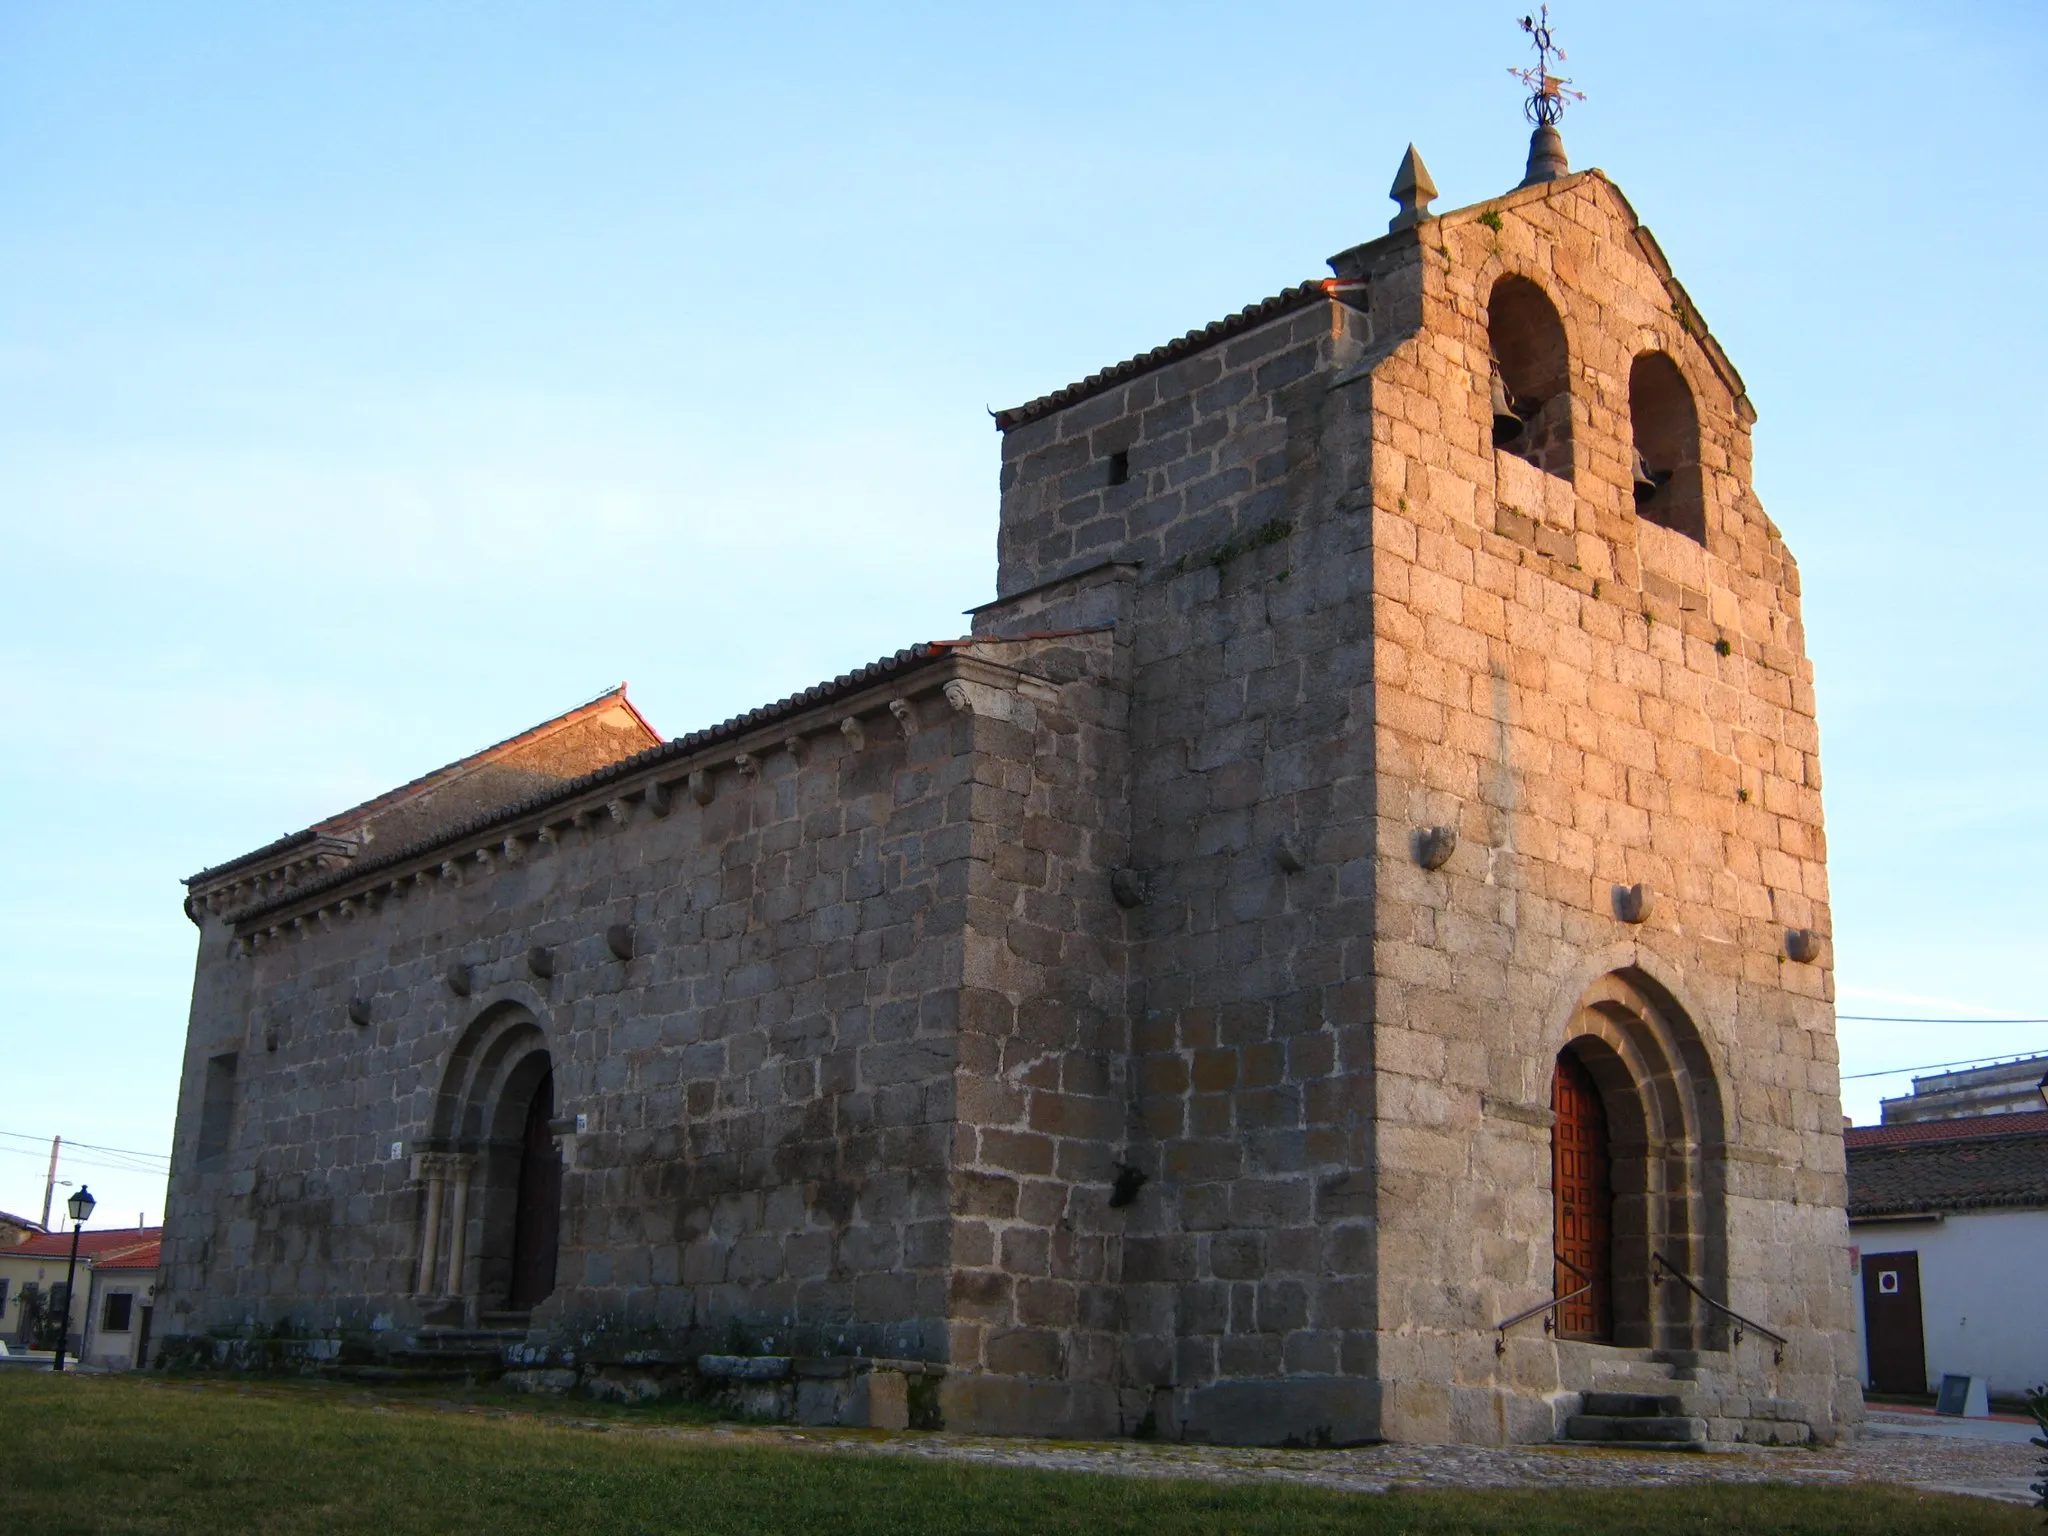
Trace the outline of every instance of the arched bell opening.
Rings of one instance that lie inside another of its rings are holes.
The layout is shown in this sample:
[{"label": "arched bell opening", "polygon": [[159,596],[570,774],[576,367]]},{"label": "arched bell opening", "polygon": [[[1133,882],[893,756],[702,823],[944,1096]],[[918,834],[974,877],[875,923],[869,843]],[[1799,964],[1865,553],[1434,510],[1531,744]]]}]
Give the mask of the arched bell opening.
[{"label": "arched bell opening", "polygon": [[1633,485],[1638,514],[1644,519],[1706,544],[1704,482],[1700,462],[1700,433],[1696,406],[1689,386],[1677,364],[1663,352],[1646,352],[1633,359],[1629,382],[1630,415],[1633,439]]},{"label": "arched bell opening", "polygon": [[1542,288],[1527,278],[1508,274],[1497,281],[1489,299],[1488,326],[1492,365],[1490,383],[1494,446],[1500,451],[1514,454],[1546,472],[1570,480],[1573,473],[1573,433],[1568,342],[1560,314]]},{"label": "arched bell opening", "polygon": [[[1604,1275],[1604,1310],[1559,1311],[1563,1335],[1635,1348],[1691,1349],[1727,1347],[1726,1324],[1680,1284],[1656,1280],[1658,1256],[1715,1296],[1726,1295],[1725,1137],[1718,1083],[1700,1033],[1669,993],[1638,969],[1604,976],[1580,1001],[1553,1066],[1553,1252]],[[1556,1295],[1564,1296],[1580,1283],[1559,1264]],[[1596,1263],[1581,1263],[1573,1254],[1590,1251]],[[1587,1217],[1604,1214],[1604,1234]],[[1604,1198],[1604,1210],[1586,1206]]]}]

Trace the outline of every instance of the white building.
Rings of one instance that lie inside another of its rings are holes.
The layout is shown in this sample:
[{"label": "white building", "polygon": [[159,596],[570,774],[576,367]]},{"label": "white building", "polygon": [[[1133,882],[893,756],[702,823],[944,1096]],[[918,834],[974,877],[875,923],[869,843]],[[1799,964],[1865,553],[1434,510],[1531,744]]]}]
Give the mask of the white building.
[{"label": "white building", "polygon": [[1910,1094],[1881,1102],[1881,1121],[1886,1125],[1973,1117],[1992,1114],[2039,1112],[2048,1101],[2048,1053],[2013,1061],[1914,1078]]},{"label": "white building", "polygon": [[2048,1112],[2006,1113],[1847,1129],[1846,1134],[1852,1255],[1859,1272],[1855,1310],[1865,1389],[1884,1394],[1933,1391],[1945,1374],[1981,1377],[1993,1394],[2017,1395],[2048,1380],[2048,1376]]}]

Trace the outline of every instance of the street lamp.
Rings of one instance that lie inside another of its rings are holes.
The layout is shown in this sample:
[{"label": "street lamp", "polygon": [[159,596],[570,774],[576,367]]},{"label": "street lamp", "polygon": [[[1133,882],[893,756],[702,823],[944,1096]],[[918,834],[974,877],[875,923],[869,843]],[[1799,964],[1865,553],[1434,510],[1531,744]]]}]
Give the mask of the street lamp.
[{"label": "street lamp", "polygon": [[59,1339],[53,1368],[57,1373],[63,1371],[68,1338],[69,1319],[75,1302],[74,1286],[80,1234],[83,1224],[90,1216],[96,1204],[87,1187],[81,1185],[77,1193],[67,1200],[66,1205],[74,1226]]}]

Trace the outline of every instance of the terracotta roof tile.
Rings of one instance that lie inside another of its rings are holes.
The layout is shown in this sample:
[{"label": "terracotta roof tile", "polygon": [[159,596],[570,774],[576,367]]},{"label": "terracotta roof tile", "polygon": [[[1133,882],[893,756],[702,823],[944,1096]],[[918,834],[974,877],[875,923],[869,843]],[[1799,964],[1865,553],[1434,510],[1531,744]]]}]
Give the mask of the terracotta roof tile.
[{"label": "terracotta roof tile", "polygon": [[994,413],[997,429],[1010,431],[1141,375],[1320,300],[1349,285],[1340,279],[1314,279],[1290,288],[1210,324],[1027,403]]},{"label": "terracotta roof tile", "polygon": [[[161,1241],[161,1228],[130,1228],[80,1232],[78,1253],[82,1259],[110,1255]],[[36,1236],[21,1244],[0,1250],[0,1258],[19,1258],[23,1257],[68,1259],[71,1252],[72,1234],[66,1230]]]},{"label": "terracotta roof tile", "polygon": [[1845,1143],[1852,1148],[1910,1145],[1929,1142],[2048,1132],[2048,1111],[1971,1116],[1931,1121],[1846,1128]]},{"label": "terracotta roof tile", "polygon": [[521,819],[659,763],[688,756],[707,747],[860,690],[894,674],[916,670],[972,643],[966,639],[919,643],[772,703],[656,746],[525,799],[437,831],[433,836],[370,858],[358,858],[323,878],[312,880],[234,915],[239,923],[417,857],[426,852]]},{"label": "terracotta roof tile", "polygon": [[[1882,1145],[1851,1145],[1847,1152],[1850,1219],[1913,1213],[2048,1207],[2048,1129],[2027,1132]],[[2014,1116],[1981,1118],[2044,1118]]]}]

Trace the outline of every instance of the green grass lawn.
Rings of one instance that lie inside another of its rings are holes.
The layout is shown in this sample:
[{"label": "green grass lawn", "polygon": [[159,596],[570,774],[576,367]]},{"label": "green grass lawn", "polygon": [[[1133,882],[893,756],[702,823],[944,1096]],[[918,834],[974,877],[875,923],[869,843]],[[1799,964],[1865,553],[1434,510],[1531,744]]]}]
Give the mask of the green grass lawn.
[{"label": "green grass lawn", "polygon": [[491,1533],[608,1536],[612,1533],[933,1533],[1084,1532],[1091,1536],[1175,1536],[1179,1533],[1463,1532],[1962,1533],[2041,1532],[2040,1516],[2016,1507],[1888,1489],[1723,1486],[1622,1491],[1424,1492],[1353,1496],[1265,1484],[1237,1487],[673,1441],[591,1427],[636,1416],[453,1413],[342,1390],[136,1377],[58,1377],[0,1373],[0,1530],[12,1536],[67,1532]]}]

